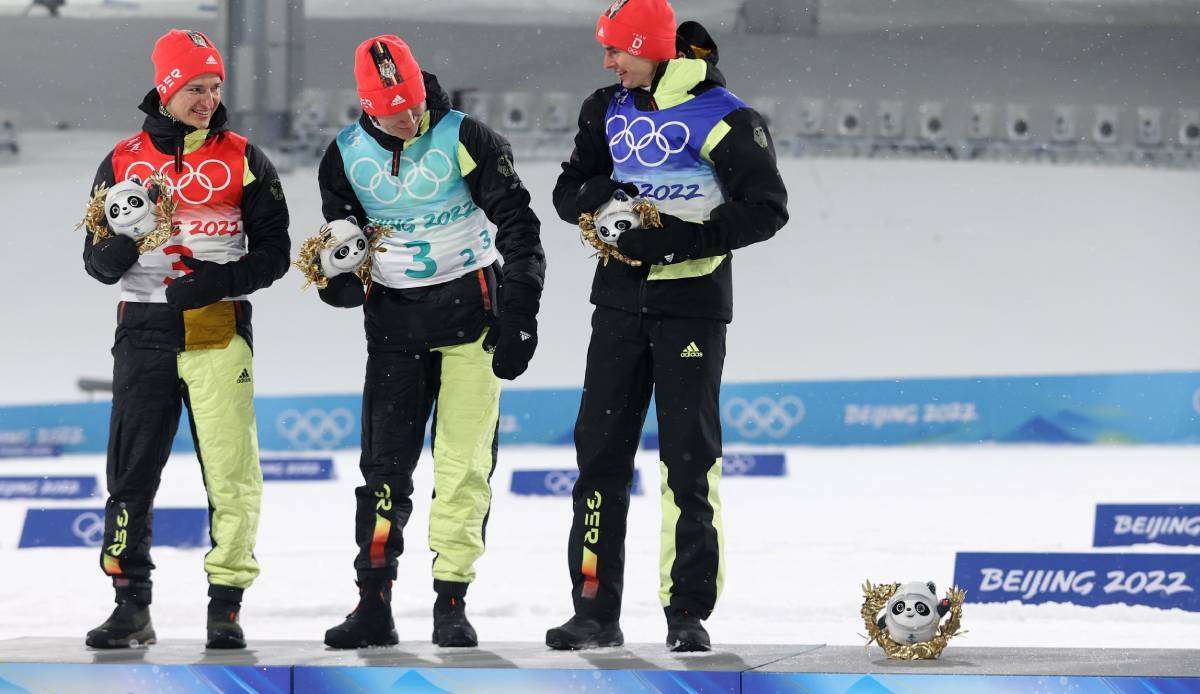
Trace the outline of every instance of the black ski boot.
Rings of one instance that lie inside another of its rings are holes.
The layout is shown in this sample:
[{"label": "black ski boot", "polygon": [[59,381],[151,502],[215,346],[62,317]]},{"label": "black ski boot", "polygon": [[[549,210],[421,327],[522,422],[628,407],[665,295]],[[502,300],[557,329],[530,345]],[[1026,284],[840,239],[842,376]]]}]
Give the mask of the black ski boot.
[{"label": "black ski boot", "polygon": [[700,619],[691,614],[685,609],[668,609],[666,614],[668,630],[666,644],[670,651],[679,652],[711,651],[711,644],[709,635],[703,626]]},{"label": "black ski boot", "polygon": [[246,647],[243,631],[239,623],[242,589],[222,586],[210,586],[209,591],[210,600],[207,613],[207,638],[206,649],[242,649]]},{"label": "black ski boot", "polygon": [[343,649],[397,645],[398,639],[391,608],[391,580],[358,580],[360,596],[359,602],[355,609],[349,614],[344,622],[326,631],[324,642],[329,647]]},{"label": "black ski boot", "polygon": [[151,599],[151,584],[147,582],[133,583],[126,579],[114,579],[116,607],[108,619],[98,627],[88,632],[85,645],[97,649],[113,649],[146,646],[156,643],[156,636],[150,617],[149,606]]},{"label": "black ski boot", "polygon": [[477,633],[465,615],[465,603],[462,596],[439,594],[435,602],[433,610],[433,618],[434,626],[432,638],[432,642],[439,647],[476,647],[478,644]]},{"label": "black ski boot", "polygon": [[576,650],[592,648],[621,646],[625,642],[618,621],[602,622],[576,615],[562,625],[548,630],[546,634],[546,645],[553,650]]}]

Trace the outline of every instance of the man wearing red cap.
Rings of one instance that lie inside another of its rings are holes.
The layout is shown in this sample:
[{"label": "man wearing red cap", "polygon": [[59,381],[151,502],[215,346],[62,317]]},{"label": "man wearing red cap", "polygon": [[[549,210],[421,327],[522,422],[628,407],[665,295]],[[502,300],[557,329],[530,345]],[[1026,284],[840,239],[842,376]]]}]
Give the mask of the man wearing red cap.
[{"label": "man wearing red cap", "polygon": [[412,511],[413,471],[422,450],[427,420],[433,410],[434,493],[429,528],[435,594],[433,642],[440,646],[475,646],[478,638],[465,613],[464,596],[475,575],[474,562],[482,555],[491,495],[489,478],[496,464],[500,379],[514,379],[526,370],[537,343],[537,322],[545,261],[540,241],[540,222],[530,208],[530,197],[516,174],[508,142],[474,118],[453,109],[434,76],[421,71],[408,46],[396,36],[382,35],[363,42],[355,52],[355,74],[363,112],[359,121],[343,129],[328,148],[318,172],[326,220],[348,219],[394,230],[376,241],[387,251],[375,253],[366,290],[354,273],[336,274],[319,294],[326,303],[340,307],[363,306],[368,352],[363,400],[361,469],[366,483],[356,490],[356,571],[361,601],[344,622],[326,631],[325,644],[339,649],[397,643],[390,601],[406,523]]},{"label": "man wearing red cap", "polygon": [[547,645],[557,650],[619,645],[624,641],[619,625],[623,581],[625,528],[635,456],[652,391],[656,398],[659,429],[662,506],[660,597],[667,621],[667,646],[676,651],[709,650],[711,641],[701,622],[710,615],[721,589],[724,568],[718,484],[722,466],[719,396],[727,324],[732,320],[732,250],[771,238],[787,221],[786,192],[776,166],[772,142],[764,120],[724,87],[715,43],[701,25],[688,21],[676,28],[674,12],[665,0],[616,0],[599,19],[594,36],[604,49],[603,66],[614,71],[619,83],[593,92],[582,104],[575,147],[556,184],[552,199],[561,218],[575,224],[583,213],[594,213],[614,197],[640,196],[651,200],[661,213],[662,228],[629,229],[617,237],[617,251],[639,264],[598,263],[590,299],[595,305],[582,400],[574,432],[580,474],[573,489],[574,517],[567,549],[575,616],[546,634]]},{"label": "man wearing red cap", "polygon": [[178,427],[182,405],[186,407],[209,501],[212,549],[204,559],[209,582],[208,647],[241,649],[246,645],[238,619],[242,594],[260,572],[254,557],[262,485],[254,411],[249,294],[272,284],[288,270],[288,212],[277,173],[265,154],[228,128],[220,91],[225,75],[222,56],[201,32],[173,29],[157,40],[152,55],[156,82],[139,107],[146,115],[140,132],[119,142],[100,164],[93,184],[109,186],[136,177],[143,181],[156,172],[167,177],[176,206],[172,236],[165,245],[141,255],[132,237],[116,234],[94,244],[89,234],[82,253],[87,273],[102,283],[121,285],[115,341],[113,395],[107,463],[107,500],[101,566],[114,583],[117,606],[108,620],[87,634],[87,644],[97,649],[155,643],[149,612],[152,564],[150,553],[153,500]]}]

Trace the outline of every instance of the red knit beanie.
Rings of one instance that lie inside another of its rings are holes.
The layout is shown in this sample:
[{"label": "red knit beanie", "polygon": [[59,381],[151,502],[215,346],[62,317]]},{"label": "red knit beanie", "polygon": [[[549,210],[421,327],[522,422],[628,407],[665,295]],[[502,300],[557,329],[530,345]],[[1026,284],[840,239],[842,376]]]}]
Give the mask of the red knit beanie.
[{"label": "red knit beanie", "polygon": [[395,35],[380,35],[362,42],[356,49],[354,70],[360,102],[365,113],[374,116],[385,116],[401,112],[414,107],[426,98],[424,80],[419,66],[406,43]]},{"label": "red knit beanie", "polygon": [[225,73],[222,56],[209,38],[201,32],[183,29],[172,29],[156,41],[151,57],[154,67],[156,88],[159,93],[161,103],[165,105],[178,90],[197,76],[212,73],[225,80]]},{"label": "red knit beanie", "polygon": [[676,58],[676,24],[674,11],[667,0],[615,0],[606,12],[600,16],[596,26],[595,37],[601,44],[618,48],[632,55],[658,61],[670,60]]}]

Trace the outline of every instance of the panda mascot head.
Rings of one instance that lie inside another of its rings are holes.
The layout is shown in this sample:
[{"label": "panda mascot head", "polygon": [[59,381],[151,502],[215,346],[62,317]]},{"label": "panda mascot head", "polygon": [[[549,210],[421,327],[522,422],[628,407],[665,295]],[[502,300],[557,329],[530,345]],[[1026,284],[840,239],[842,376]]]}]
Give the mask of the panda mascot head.
[{"label": "panda mascot head", "polygon": [[319,254],[319,261],[322,273],[330,278],[340,274],[357,270],[367,259],[369,252],[369,243],[353,217],[348,219],[329,222],[322,229],[322,233],[329,233],[332,245],[321,250]]},{"label": "panda mascot head", "polygon": [[624,232],[641,227],[641,217],[634,209],[634,199],[621,190],[617,190],[609,202],[605,203],[596,213],[594,222],[597,235],[604,243],[615,246],[620,235]]},{"label": "panda mascot head", "polygon": [[154,230],[158,222],[157,217],[153,210],[153,202],[157,196],[146,187],[138,177],[134,176],[129,179],[119,182],[109,188],[105,197],[105,214],[109,228],[115,233],[138,239]]},{"label": "panda mascot head", "polygon": [[934,583],[911,582],[901,585],[887,602],[884,614],[879,621],[879,627],[885,628],[891,640],[899,644],[908,645],[930,641],[936,634],[939,620],[949,609],[949,600],[940,601],[935,597],[936,587]]}]

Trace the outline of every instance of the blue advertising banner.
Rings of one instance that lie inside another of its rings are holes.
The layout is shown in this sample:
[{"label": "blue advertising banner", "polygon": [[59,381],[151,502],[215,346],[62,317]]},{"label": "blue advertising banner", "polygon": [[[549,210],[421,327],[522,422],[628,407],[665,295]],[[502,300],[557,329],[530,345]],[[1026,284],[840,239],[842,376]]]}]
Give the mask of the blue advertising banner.
[{"label": "blue advertising banner", "polygon": [[[931,379],[792,382],[724,384],[721,395],[721,416],[724,442],[755,445],[893,445],[997,442],[1004,443],[1075,444],[1110,443],[1200,444],[1200,372]],[[256,397],[260,448],[270,451],[319,451],[358,448],[360,440],[361,395],[346,395]],[[0,446],[56,446],[64,453],[101,453],[107,445],[109,402],[84,404],[0,407]],[[580,397],[579,389],[515,389],[502,394],[499,427],[502,444],[570,444]],[[191,451],[190,433],[185,421],[174,443],[176,451]],[[655,417],[647,418],[645,445],[656,448],[658,435]]]},{"label": "blue advertising banner", "polygon": [[94,497],[96,492],[97,482],[95,477],[0,477],[0,499],[76,499]]},{"label": "blue advertising banner", "polygon": [[328,458],[261,458],[260,463],[264,481],[318,481],[329,480],[333,478],[333,460]]},{"label": "blue advertising banner", "polygon": [[786,476],[786,459],[783,453],[737,453],[725,452],[723,457],[722,472],[722,477],[741,476],[760,476],[779,477]]},{"label": "blue advertising banner", "polygon": [[0,445],[0,459],[11,458],[32,458],[55,457],[61,455],[61,448],[55,445],[39,444],[12,444],[8,445]]},{"label": "blue advertising banner", "polygon": [[298,666],[294,668],[294,688],[296,692],[340,694],[347,691],[362,692],[550,692],[585,691],[599,694],[637,692],[694,692],[735,694],[741,690],[741,673],[736,671],[716,672],[711,671],[625,670],[553,668],[537,669],[512,668],[510,663],[508,667],[440,668],[371,667],[320,667]]},{"label": "blue advertising banner", "polygon": [[[524,495],[555,496],[570,496],[575,482],[578,476],[578,470],[513,470],[510,491],[515,494]],[[639,471],[635,469],[632,482],[631,495],[642,495]]]},{"label": "blue advertising banner", "polygon": [[77,663],[0,663],[0,691],[9,692],[148,692],[155,691],[181,694],[223,692],[255,692],[259,694],[287,694],[292,692],[292,668],[287,666],[207,665],[182,665],[125,663],[96,665]]},{"label": "blue advertising banner", "polygon": [[[104,509],[42,509],[32,508],[27,510],[18,548],[48,547],[99,547],[104,540]],[[208,508],[162,508],[154,510],[153,523],[153,538],[155,546],[168,546],[182,548],[207,547],[209,543],[208,532]]]},{"label": "blue advertising banner", "polygon": [[747,694],[825,694],[905,692],[919,692],[927,694],[1025,694],[1029,692],[1085,694],[1184,694],[1196,691],[1200,684],[1200,678],[1184,677],[1056,675],[1037,675],[917,674],[782,673],[751,671],[743,674],[741,691]]},{"label": "blue advertising banner", "polygon": [[967,590],[967,602],[986,603],[1016,601],[1028,604],[1055,602],[1091,606],[1119,603],[1200,612],[1200,554],[1034,553],[960,553],[956,556],[954,583]]},{"label": "blue advertising banner", "polygon": [[1097,547],[1126,546],[1155,543],[1167,545],[1200,546],[1200,504],[1098,504],[1096,510],[1093,545]]}]

